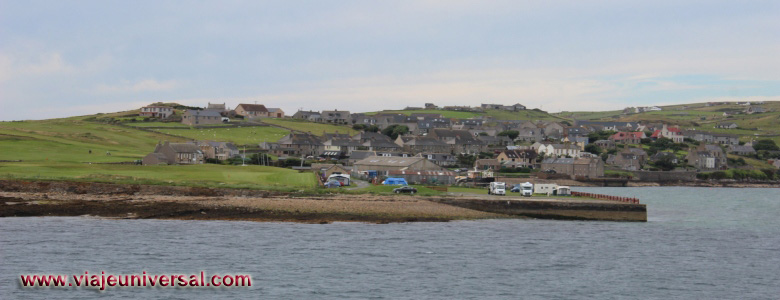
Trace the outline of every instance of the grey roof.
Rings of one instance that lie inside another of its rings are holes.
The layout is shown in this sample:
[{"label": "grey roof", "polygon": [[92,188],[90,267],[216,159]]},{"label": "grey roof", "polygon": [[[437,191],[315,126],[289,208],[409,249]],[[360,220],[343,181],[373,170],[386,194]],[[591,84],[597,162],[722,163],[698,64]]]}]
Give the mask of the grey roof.
[{"label": "grey roof", "polygon": [[551,164],[573,164],[575,159],[573,158],[547,158],[543,160],[542,163]]},{"label": "grey roof", "polygon": [[196,145],[188,143],[170,143],[169,145],[175,152],[180,153],[197,153],[201,152],[199,148]]},{"label": "grey roof", "polygon": [[411,165],[419,162],[426,159],[422,157],[392,157],[374,156],[372,157],[368,157],[362,160],[355,162],[354,165],[360,165],[383,166],[390,166],[407,167]]},{"label": "grey roof", "polygon": [[350,159],[359,160],[361,160],[368,157],[375,156],[377,155],[375,151],[352,151],[350,155]]},{"label": "grey roof", "polygon": [[221,116],[220,112],[213,110],[187,110],[184,115],[197,115],[202,116],[217,117],[221,117]]}]

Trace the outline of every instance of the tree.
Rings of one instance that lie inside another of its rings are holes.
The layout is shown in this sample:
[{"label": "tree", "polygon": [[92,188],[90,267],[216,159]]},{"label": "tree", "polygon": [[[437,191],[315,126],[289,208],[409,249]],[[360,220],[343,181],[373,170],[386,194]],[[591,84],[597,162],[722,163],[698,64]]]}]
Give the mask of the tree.
[{"label": "tree", "polygon": [[394,124],[396,125],[391,125],[382,130],[382,134],[383,134],[390,137],[390,138],[394,140],[400,135],[402,135],[408,133],[409,131],[408,127],[406,125],[402,125]]},{"label": "tree", "polygon": [[597,155],[599,155],[601,152],[602,151],[600,147],[595,144],[589,144],[585,146],[584,151],[587,152]]},{"label": "tree", "polygon": [[592,143],[598,140],[605,140],[609,138],[609,137],[617,132],[613,131],[595,131],[588,134],[589,143]]},{"label": "tree", "polygon": [[767,139],[762,139],[753,144],[753,148],[757,151],[761,150],[772,151],[776,151],[780,150],[780,149],[773,140]]},{"label": "tree", "polygon": [[673,162],[673,156],[671,155],[665,155],[655,162],[655,166],[663,170],[664,171],[670,171],[674,169],[675,168],[675,164]]},{"label": "tree", "polygon": [[362,124],[355,124],[351,127],[355,130],[360,131],[364,130],[369,126]]},{"label": "tree", "polygon": [[470,168],[473,167],[476,160],[476,158],[474,155],[464,154],[458,154],[456,158],[459,165],[462,167]]},{"label": "tree", "polygon": [[508,130],[498,133],[498,136],[506,136],[510,138],[512,140],[516,139],[519,135],[519,132],[515,130]]}]

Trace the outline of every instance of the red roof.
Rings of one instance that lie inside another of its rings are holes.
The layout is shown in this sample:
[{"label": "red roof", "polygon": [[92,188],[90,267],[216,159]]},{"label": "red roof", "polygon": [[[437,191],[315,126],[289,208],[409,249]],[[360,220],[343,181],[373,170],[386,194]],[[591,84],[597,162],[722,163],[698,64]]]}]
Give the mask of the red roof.
[{"label": "red roof", "polygon": [[[668,133],[669,132],[673,132],[677,134],[674,135],[681,135],[681,130],[677,127],[671,127],[667,128]],[[663,137],[663,135],[661,135],[661,130],[655,130],[651,137],[654,138]]]},{"label": "red roof", "polygon": [[616,133],[609,138],[612,140],[614,140],[618,141],[628,139],[641,139],[644,133],[642,132],[618,132]]}]

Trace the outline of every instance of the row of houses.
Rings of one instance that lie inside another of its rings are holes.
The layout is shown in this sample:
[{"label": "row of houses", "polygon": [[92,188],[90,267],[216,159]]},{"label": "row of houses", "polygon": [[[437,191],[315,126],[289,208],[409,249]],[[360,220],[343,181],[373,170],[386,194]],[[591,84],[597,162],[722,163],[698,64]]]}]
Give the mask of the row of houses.
[{"label": "row of houses", "polygon": [[[182,112],[181,123],[191,126],[218,124],[229,121],[229,117],[240,116],[246,119],[265,118],[284,118],[286,113],[280,108],[268,108],[264,105],[260,104],[238,104],[235,109],[229,111],[225,103],[209,103],[204,109],[187,109]],[[149,117],[163,119],[171,117],[175,111],[172,107],[159,103],[141,107],[139,115],[143,117]]]},{"label": "row of houses", "polygon": [[239,156],[239,150],[234,144],[226,142],[204,141],[197,141],[186,143],[171,143],[167,141],[163,143],[159,142],[151,153],[145,156],[142,160],[142,165],[158,165],[162,164],[171,165],[202,164],[207,159],[212,159],[225,160]]}]

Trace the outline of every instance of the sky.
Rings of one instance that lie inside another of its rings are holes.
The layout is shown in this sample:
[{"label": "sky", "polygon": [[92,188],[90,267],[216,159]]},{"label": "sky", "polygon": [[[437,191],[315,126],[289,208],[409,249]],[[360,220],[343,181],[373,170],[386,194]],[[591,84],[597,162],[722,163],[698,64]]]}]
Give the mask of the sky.
[{"label": "sky", "polygon": [[780,100],[780,1],[663,1],[554,1],[494,0],[490,1],[428,0],[396,1],[38,1],[0,1],[0,120],[42,119],[128,110],[159,101],[206,107],[206,103],[258,103],[281,108],[290,115],[300,109],[311,110],[336,109],[356,112],[396,109],[432,102],[438,105],[520,104],[549,111],[615,110],[627,107],[715,101]]}]

